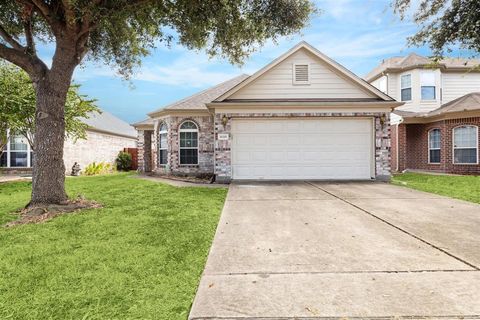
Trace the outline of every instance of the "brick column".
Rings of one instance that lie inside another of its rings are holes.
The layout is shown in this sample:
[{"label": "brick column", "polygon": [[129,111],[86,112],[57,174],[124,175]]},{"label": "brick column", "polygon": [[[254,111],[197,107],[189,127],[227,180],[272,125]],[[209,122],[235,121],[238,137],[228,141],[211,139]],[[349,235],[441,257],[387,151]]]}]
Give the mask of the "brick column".
[{"label": "brick column", "polygon": [[[397,164],[399,173],[400,172],[401,172],[406,169],[407,169],[407,125],[405,124],[399,124],[398,126],[397,143],[398,162]],[[395,167],[394,170],[396,169]]]},{"label": "brick column", "polygon": [[144,172],[147,173],[152,171],[152,137],[153,131],[151,130],[145,130],[144,132],[143,159],[143,164]]}]

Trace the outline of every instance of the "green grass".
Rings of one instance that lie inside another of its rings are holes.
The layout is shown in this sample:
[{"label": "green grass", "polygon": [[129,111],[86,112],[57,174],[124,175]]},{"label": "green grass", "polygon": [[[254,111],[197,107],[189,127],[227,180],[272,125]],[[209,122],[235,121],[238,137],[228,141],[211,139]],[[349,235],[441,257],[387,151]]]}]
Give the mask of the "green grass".
[{"label": "green grass", "polygon": [[393,184],[403,185],[415,189],[464,200],[477,203],[480,203],[480,176],[464,176],[442,175],[436,175],[413,173],[405,173],[403,174],[395,175],[392,180]]},{"label": "green grass", "polygon": [[[83,211],[79,213],[61,216],[43,224],[18,226],[13,228],[0,227],[0,319],[180,319],[186,320],[216,227],[226,194],[226,189],[198,188],[176,188],[163,184],[136,179],[127,173],[107,176],[67,178],[67,190],[70,196],[82,194],[103,204],[103,208]],[[1,225],[16,218],[9,213],[25,205],[29,198],[32,183],[26,182],[0,183],[0,221]]]}]

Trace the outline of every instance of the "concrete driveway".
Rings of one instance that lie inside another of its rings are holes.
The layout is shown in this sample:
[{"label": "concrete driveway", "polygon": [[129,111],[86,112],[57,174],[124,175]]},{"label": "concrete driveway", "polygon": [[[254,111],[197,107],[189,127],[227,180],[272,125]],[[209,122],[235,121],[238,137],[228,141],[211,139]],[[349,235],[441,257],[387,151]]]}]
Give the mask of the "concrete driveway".
[{"label": "concrete driveway", "polygon": [[382,183],[364,182],[348,183],[292,182],[288,183],[236,183],[231,185],[219,225],[190,315],[190,319],[399,319],[480,319],[480,206],[470,203]]}]

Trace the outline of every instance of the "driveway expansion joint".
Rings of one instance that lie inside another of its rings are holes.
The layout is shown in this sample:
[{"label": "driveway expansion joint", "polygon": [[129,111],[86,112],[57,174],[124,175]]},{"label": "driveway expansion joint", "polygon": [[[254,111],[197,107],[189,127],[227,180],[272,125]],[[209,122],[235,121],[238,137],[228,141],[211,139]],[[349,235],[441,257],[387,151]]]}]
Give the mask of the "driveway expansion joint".
[{"label": "driveway expansion joint", "polygon": [[390,226],[418,240],[445,254],[469,266],[477,271],[480,271],[480,267],[477,266],[459,257],[436,245],[408,231],[384,219],[353,203],[344,198],[340,197],[333,193],[319,186],[309,182],[305,180],[305,183],[314,187],[340,200],[369,215]]},{"label": "driveway expansion joint", "polygon": [[444,270],[438,269],[440,270],[383,270],[361,271],[329,271],[291,272],[239,272],[217,273],[204,273],[204,275],[209,276],[237,276],[260,275],[258,276],[267,275],[318,275],[353,274],[408,274],[431,273],[448,273],[479,272],[480,270],[472,269],[450,269]]}]

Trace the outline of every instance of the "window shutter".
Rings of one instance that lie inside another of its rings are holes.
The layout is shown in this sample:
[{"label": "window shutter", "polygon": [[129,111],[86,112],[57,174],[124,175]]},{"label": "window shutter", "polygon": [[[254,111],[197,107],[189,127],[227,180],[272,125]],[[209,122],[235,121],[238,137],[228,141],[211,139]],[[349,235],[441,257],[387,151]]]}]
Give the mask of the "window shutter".
[{"label": "window shutter", "polygon": [[294,79],[293,79],[294,84],[309,84],[310,79],[309,78],[309,65],[307,64],[294,64],[294,75],[293,73]]}]

